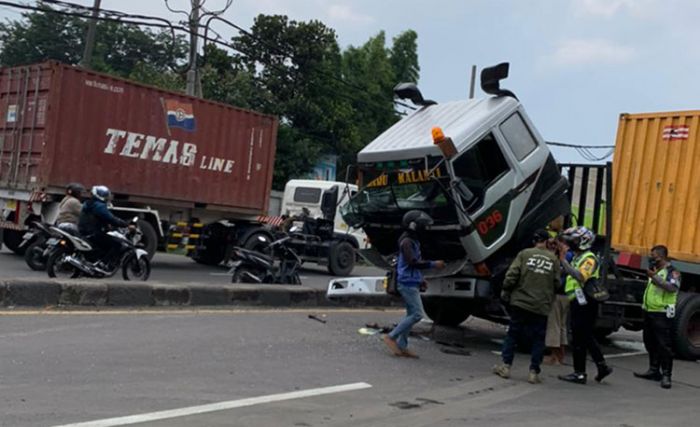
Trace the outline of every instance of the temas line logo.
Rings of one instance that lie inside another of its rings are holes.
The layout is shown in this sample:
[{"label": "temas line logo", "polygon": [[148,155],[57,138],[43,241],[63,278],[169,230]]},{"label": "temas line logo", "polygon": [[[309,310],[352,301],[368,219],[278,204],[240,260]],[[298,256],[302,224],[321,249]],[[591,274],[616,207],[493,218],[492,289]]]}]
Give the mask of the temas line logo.
[{"label": "temas line logo", "polygon": [[168,128],[180,128],[190,132],[195,131],[196,127],[195,118],[192,105],[193,104],[181,102],[177,100],[164,100],[164,107],[167,118],[167,124]]}]

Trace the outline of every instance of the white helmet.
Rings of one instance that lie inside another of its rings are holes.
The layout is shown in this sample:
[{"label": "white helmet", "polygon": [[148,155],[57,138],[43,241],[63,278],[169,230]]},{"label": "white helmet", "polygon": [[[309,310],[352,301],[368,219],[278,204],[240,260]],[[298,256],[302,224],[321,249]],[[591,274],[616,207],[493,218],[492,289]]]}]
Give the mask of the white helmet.
[{"label": "white helmet", "polygon": [[563,240],[572,246],[581,250],[587,250],[591,248],[594,242],[595,238],[595,234],[585,226],[577,226],[575,227],[571,227],[565,230],[562,234]]},{"label": "white helmet", "polygon": [[92,196],[104,202],[106,202],[109,198],[111,193],[108,187],[100,185],[96,186],[92,186],[91,192]]}]

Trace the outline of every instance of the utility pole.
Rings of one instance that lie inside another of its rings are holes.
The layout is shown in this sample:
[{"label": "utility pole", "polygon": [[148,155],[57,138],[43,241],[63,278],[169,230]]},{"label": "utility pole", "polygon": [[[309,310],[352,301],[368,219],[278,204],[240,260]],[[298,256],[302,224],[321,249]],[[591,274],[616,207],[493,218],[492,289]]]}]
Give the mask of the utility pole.
[{"label": "utility pole", "polygon": [[88,23],[88,28],[86,38],[84,51],[82,60],[80,64],[83,68],[91,69],[92,57],[95,42],[96,32],[97,17],[99,16],[99,11],[101,4],[101,0],[94,0],[93,8],[92,13],[92,17]]},{"label": "utility pole", "polygon": [[473,99],[475,95],[475,89],[476,73],[477,69],[476,65],[472,65],[471,79],[470,86],[469,99]]},{"label": "utility pole", "polygon": [[198,73],[197,68],[198,34],[201,4],[201,0],[191,0],[191,4],[192,10],[189,18],[190,38],[189,67],[187,74],[187,79],[186,92],[188,95],[201,97],[201,84]]}]

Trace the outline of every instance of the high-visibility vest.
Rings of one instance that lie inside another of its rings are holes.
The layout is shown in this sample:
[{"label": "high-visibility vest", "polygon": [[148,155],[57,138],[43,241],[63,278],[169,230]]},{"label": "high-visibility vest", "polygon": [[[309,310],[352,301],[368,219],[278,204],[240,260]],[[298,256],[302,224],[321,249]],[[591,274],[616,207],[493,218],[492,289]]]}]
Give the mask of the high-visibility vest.
[{"label": "high-visibility vest", "polygon": [[[656,286],[650,277],[644,295],[642,309],[648,312],[665,312],[667,306],[676,304],[678,292],[670,292],[660,287]],[[669,273],[669,265],[658,272],[657,273],[665,282]]]},{"label": "high-visibility vest", "polygon": [[[587,258],[591,257],[595,258],[596,262],[596,268],[593,274],[590,278],[599,278],[599,273],[600,269],[599,262],[597,258],[593,252],[587,251],[573,259],[572,266],[574,269],[578,271],[580,267]],[[582,284],[578,282],[575,278],[570,275],[568,275],[566,279],[565,288],[565,292],[568,297],[571,300],[575,299],[575,293],[576,289],[582,289]]]}]

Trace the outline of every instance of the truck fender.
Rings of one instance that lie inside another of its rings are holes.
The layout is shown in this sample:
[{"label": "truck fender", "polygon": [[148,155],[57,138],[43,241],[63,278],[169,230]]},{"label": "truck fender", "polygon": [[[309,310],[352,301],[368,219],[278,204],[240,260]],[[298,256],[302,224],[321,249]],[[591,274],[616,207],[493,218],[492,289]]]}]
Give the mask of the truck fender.
[{"label": "truck fender", "polygon": [[349,234],[343,233],[334,233],[334,240],[337,241],[346,241],[353,245],[354,249],[359,249],[359,243],[355,236]]}]

